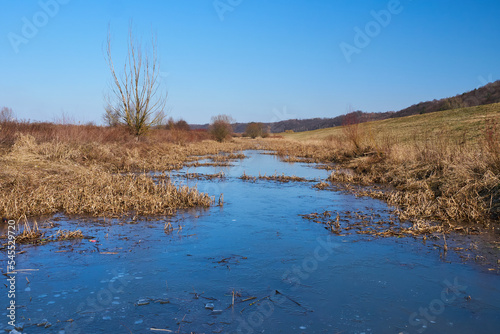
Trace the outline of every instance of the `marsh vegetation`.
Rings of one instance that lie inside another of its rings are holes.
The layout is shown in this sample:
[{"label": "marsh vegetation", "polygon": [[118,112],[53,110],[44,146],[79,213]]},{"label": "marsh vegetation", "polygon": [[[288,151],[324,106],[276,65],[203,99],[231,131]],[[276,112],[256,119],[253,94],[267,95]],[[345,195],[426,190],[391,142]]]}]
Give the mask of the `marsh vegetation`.
[{"label": "marsh vegetation", "polygon": [[[3,121],[0,138],[2,170],[0,176],[1,188],[0,215],[16,219],[54,213],[104,215],[137,214],[141,215],[170,214],[181,208],[213,205],[218,194],[204,194],[193,188],[175,186],[169,178],[153,179],[151,172],[165,173],[188,166],[230,165],[232,160],[246,157],[241,152],[250,149],[260,149],[278,156],[285,162],[319,162],[332,171],[328,178],[320,181],[318,188],[327,189],[327,184],[384,200],[395,207],[399,218],[404,221],[411,221],[420,226],[437,222],[450,231],[468,224],[494,228],[500,218],[500,128],[498,124],[500,104],[489,105],[362,124],[352,123],[340,128],[285,135],[281,138],[254,139],[236,138],[222,142],[212,141],[208,133],[175,129],[153,129],[139,140],[125,128],[117,127],[110,128],[87,125],[59,125]],[[289,175],[248,175],[243,172],[242,180],[263,179],[285,182],[305,180]],[[193,174],[187,177],[222,178],[222,174],[203,176]],[[221,121],[225,127],[227,119],[216,119],[215,123]]]}]

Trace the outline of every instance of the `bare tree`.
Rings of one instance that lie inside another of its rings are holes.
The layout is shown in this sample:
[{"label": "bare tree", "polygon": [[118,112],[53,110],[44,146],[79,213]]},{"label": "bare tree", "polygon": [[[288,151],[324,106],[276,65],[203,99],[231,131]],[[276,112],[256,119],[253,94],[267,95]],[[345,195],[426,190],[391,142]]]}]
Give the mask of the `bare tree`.
[{"label": "bare tree", "polygon": [[5,122],[11,122],[15,120],[14,114],[11,108],[5,107],[3,107],[0,111],[0,123]]},{"label": "bare tree", "polygon": [[120,118],[116,111],[115,112],[114,108],[110,108],[109,105],[105,108],[105,112],[103,116],[103,119],[106,125],[110,127],[114,127],[120,125]]},{"label": "bare tree", "polygon": [[111,34],[108,29],[107,48],[107,61],[113,80],[107,100],[107,104],[104,119],[110,126],[118,122],[126,125],[134,135],[139,136],[143,135],[152,127],[163,123],[165,116],[163,111],[166,103],[167,92],[161,92],[159,73],[160,75],[159,61],[157,55],[157,41],[156,36],[152,37],[151,46],[145,48],[133,37],[132,26],[129,30],[127,57],[122,72],[117,75],[111,53]]}]

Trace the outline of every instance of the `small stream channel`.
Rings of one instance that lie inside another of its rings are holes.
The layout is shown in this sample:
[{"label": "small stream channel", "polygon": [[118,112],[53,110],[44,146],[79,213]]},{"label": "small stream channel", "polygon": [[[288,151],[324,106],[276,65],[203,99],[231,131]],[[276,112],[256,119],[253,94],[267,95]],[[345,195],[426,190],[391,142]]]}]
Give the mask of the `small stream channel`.
[{"label": "small stream channel", "polygon": [[[253,176],[279,174],[294,175],[318,182],[329,176],[327,171],[313,168],[312,164],[284,163],[271,155],[249,150],[246,159],[234,161],[230,167],[194,167],[172,172],[173,181],[180,184],[197,185],[198,189],[215,196],[224,193],[224,205],[202,210],[183,211],[172,217],[140,219],[71,219],[58,215],[51,219],[62,229],[81,229],[90,239],[52,243],[41,246],[22,246],[23,253],[17,256],[17,269],[28,269],[17,274],[17,322],[25,333],[211,333],[496,333],[500,330],[500,275],[472,263],[444,257],[440,249],[412,238],[374,238],[360,234],[334,235],[319,224],[299,216],[317,212],[364,212],[388,219],[392,213],[384,202],[340,192],[313,188],[314,182],[294,182],[282,183],[266,180],[244,181],[239,178],[243,173]],[[224,179],[204,180],[183,178],[184,173],[214,174],[223,171]],[[165,222],[170,222],[174,230],[168,234],[164,232]],[[2,312],[1,330],[7,327],[6,312]],[[0,299],[7,306],[6,288]],[[4,256],[1,262],[5,272]]]}]

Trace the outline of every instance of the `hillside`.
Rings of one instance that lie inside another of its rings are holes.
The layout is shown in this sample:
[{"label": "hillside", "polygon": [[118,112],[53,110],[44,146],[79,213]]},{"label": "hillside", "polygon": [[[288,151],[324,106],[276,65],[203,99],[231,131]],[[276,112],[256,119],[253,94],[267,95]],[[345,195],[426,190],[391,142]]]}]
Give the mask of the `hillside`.
[{"label": "hillside", "polygon": [[[500,103],[500,80],[494,82],[468,92],[447,98],[419,103],[398,111],[391,111],[376,113],[368,113],[361,111],[355,111],[353,114],[359,123],[386,119],[403,117],[453,109],[483,105],[496,103]],[[289,130],[296,132],[302,132],[344,125],[345,115],[341,115],[336,117],[330,118],[294,119],[262,124],[267,126],[271,133],[280,133]],[[234,123],[233,130],[238,133],[243,133],[249,123]],[[190,125],[192,129],[208,129],[209,124],[201,125]]]},{"label": "hillside", "polygon": [[[459,141],[464,139],[468,141],[476,141],[480,138],[484,138],[485,128],[486,122],[495,119],[500,123],[500,103],[481,106],[462,108],[410,116],[387,119],[359,124],[360,133],[368,139],[380,140],[385,138],[402,142],[409,142],[416,139],[423,140],[430,138],[435,138],[435,135],[444,136]],[[331,127],[333,128],[321,129],[312,131],[295,133],[282,133],[283,136],[299,140],[324,139],[330,136],[342,136],[343,132],[343,127]]]},{"label": "hillside", "polygon": [[500,103],[500,80],[497,81],[473,90],[453,97],[418,103],[395,113],[390,117],[401,117],[413,115],[460,108],[496,103]]},{"label": "hillside", "polygon": [[[334,118],[316,118],[300,120],[298,119],[293,119],[270,123],[262,123],[269,128],[271,133],[279,133],[288,130],[292,130],[295,132],[307,131],[332,127],[339,126],[344,123],[345,115],[341,115]],[[389,118],[392,113],[367,113],[360,111],[356,111],[352,113],[355,115],[359,122],[364,122]],[[249,123],[235,123],[233,126],[233,130],[238,133],[243,133]]]}]

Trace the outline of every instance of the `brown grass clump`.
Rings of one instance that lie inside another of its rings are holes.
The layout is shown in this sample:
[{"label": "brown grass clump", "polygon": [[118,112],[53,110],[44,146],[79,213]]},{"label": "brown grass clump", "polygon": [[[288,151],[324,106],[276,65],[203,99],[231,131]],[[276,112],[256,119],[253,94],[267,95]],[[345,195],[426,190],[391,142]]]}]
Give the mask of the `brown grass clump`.
[{"label": "brown grass clump", "polygon": [[227,154],[219,154],[211,156],[210,159],[215,162],[225,162],[233,160],[245,159],[247,157],[242,153],[231,153]]},{"label": "brown grass clump", "polygon": [[329,187],[329,183],[324,182],[320,182],[316,184],[312,187],[314,188],[322,190],[327,188]]},{"label": "brown grass clump", "polygon": [[200,193],[195,189],[174,186],[169,180],[162,179],[155,183],[152,177],[146,174],[114,174],[94,168],[72,167],[63,166],[59,169],[43,170],[28,174],[21,173],[14,171],[9,175],[9,181],[3,180],[1,186],[10,189],[10,193],[1,193],[0,208],[1,215],[15,217],[23,215],[34,216],[63,212],[67,214],[106,215],[114,215],[132,212],[140,215],[169,214],[173,212],[178,208],[185,208],[197,206],[210,206],[213,201],[208,195]]},{"label": "brown grass clump", "polygon": [[48,242],[61,241],[69,240],[80,239],[84,238],[82,231],[80,230],[71,231],[67,230],[58,230],[54,235],[46,237],[45,231],[42,233],[36,220],[30,224],[25,215],[24,217],[24,223],[22,226],[22,232],[16,235],[16,243],[21,244],[36,244]]},{"label": "brown grass clump", "polygon": [[242,180],[247,181],[251,181],[255,182],[257,179],[257,177],[247,175],[244,171],[243,174],[240,178]]},{"label": "brown grass clump", "polygon": [[182,175],[188,179],[208,180],[218,179],[220,180],[225,179],[225,175],[224,172],[218,172],[220,173],[212,174],[208,174],[192,173],[188,173],[184,175]]},{"label": "brown grass clump", "polygon": [[79,230],[72,231],[66,230],[58,230],[54,236],[54,240],[57,241],[71,240],[78,239],[82,239],[84,238],[83,233]]},{"label": "brown grass clump", "polygon": [[307,182],[309,181],[304,178],[295,176],[296,175],[291,176],[287,176],[284,174],[279,175],[276,173],[272,175],[268,176],[266,175],[262,175],[259,173],[258,179],[262,180],[275,181],[285,183],[292,181],[293,182]]},{"label": "brown grass clump", "polygon": [[443,232],[443,227],[438,224],[434,224],[420,220],[409,226],[409,224],[393,218],[387,219],[381,219],[380,214],[368,214],[361,212],[352,212],[348,211],[342,212],[337,212],[334,214],[330,211],[326,211],[322,213],[316,212],[301,216],[305,219],[311,220],[318,224],[323,224],[324,228],[337,235],[343,235],[356,234],[367,235],[377,237],[402,237],[424,235],[429,235]]},{"label": "brown grass clump", "polygon": [[249,176],[244,172],[242,176],[240,178],[241,180],[250,181],[255,181],[258,179],[260,180],[275,181],[283,183],[294,182],[310,182],[310,181],[304,178],[295,176],[287,176],[284,174],[279,175],[276,173],[270,176],[265,175],[261,175],[260,172],[258,177]]},{"label": "brown grass clump", "polygon": [[17,235],[15,240],[17,244],[29,243],[33,243],[38,241],[43,235],[43,234],[39,229],[38,224],[35,220],[31,226],[27,220],[26,218],[23,227],[23,231]]}]

